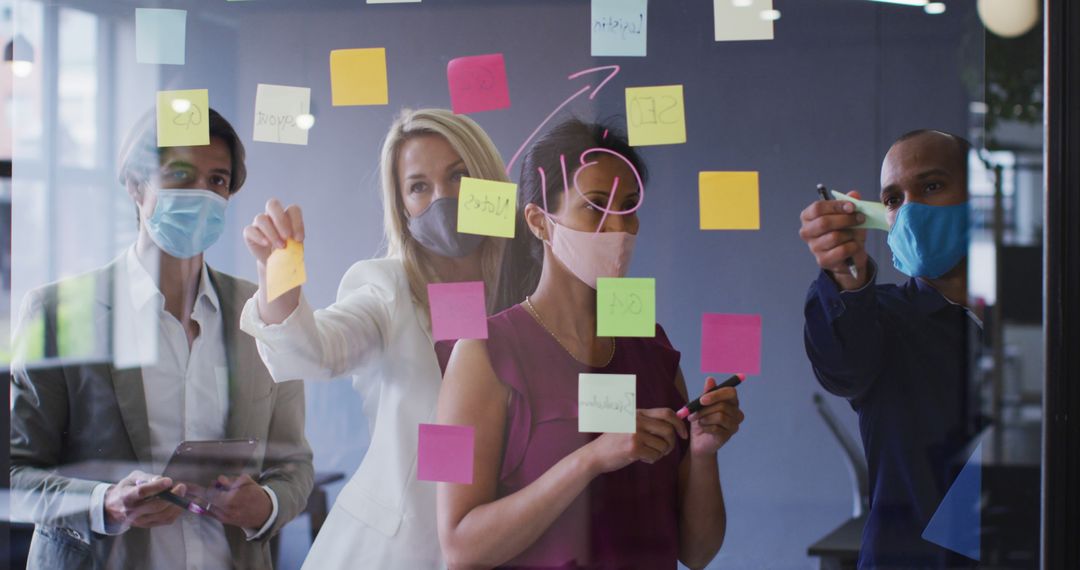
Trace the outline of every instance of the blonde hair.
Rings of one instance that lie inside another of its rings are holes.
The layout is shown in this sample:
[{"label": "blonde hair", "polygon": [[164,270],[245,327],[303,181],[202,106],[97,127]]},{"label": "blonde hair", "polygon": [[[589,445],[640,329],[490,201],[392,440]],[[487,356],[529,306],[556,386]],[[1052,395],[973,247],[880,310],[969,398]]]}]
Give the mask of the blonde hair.
[{"label": "blonde hair", "polygon": [[[426,262],[429,254],[408,232],[408,219],[397,178],[398,154],[404,142],[414,137],[435,134],[443,137],[464,161],[469,177],[504,182],[508,181],[503,161],[495,145],[479,125],[470,118],[442,109],[403,109],[393,123],[383,143],[380,162],[386,257],[402,259],[413,299],[426,315],[428,311],[427,284],[443,281]],[[504,245],[501,239],[488,237],[480,247],[481,265],[489,312],[494,303],[500,262]]]}]

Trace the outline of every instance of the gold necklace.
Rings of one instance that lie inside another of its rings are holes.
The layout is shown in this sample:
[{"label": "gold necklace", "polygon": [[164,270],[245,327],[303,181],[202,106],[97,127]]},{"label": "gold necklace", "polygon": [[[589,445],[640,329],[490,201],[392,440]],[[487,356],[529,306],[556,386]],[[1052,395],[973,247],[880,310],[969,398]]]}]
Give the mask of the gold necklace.
[{"label": "gold necklace", "polygon": [[[578,358],[562,341],[555,332],[549,328],[533,305],[528,295],[525,300],[526,305],[530,313],[534,316],[537,321],[568,354],[575,360],[583,364],[591,366],[586,360]],[[605,363],[599,366],[600,368],[608,366],[612,362],[615,352],[615,339],[611,338],[611,350]]]}]

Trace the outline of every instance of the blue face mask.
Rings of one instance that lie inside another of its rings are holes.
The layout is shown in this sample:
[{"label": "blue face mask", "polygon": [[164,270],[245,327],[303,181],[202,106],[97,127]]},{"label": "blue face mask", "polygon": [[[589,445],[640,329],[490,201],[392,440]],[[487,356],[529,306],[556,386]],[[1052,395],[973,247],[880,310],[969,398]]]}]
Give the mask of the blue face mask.
[{"label": "blue face mask", "polygon": [[157,201],[154,211],[146,221],[147,228],[151,238],[162,250],[176,258],[186,259],[202,253],[217,241],[224,229],[227,200],[211,191],[198,189],[160,189],[157,194]]},{"label": "blue face mask", "polygon": [[912,277],[938,278],[954,268],[968,254],[969,236],[969,204],[965,203],[949,206],[934,206],[911,202],[901,207],[888,236],[888,243],[893,253],[893,263],[897,270]]}]

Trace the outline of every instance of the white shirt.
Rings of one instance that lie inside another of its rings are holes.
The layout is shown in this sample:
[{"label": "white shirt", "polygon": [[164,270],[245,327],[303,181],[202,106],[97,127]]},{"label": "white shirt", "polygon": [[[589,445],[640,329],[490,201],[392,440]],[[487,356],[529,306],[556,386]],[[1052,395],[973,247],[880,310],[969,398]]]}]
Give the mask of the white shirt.
[{"label": "white shirt", "polygon": [[435,506],[435,483],[416,479],[418,424],[433,423],[441,376],[427,319],[412,298],[402,262],[398,259],[377,259],[355,263],[341,280],[335,304],[315,311],[302,296],[298,308],[280,324],[269,325],[260,318],[255,297],[247,302],[241,316],[241,329],[255,337],[260,354],[275,382],[293,379],[328,380],[351,374],[353,387],[363,399],[363,411],[370,425],[371,443],[361,465],[341,491],[305,562],[305,568],[444,568],[437,533]]},{"label": "white shirt", "polygon": [[[120,262],[116,277],[116,298],[114,331],[117,363],[141,366],[149,430],[153,474],[163,472],[175,448],[181,441],[224,439],[229,407],[227,358],[220,304],[204,263],[201,272],[199,286],[191,317],[198,324],[199,332],[190,347],[183,325],[165,309],[165,299],[151,275],[157,268],[145,268],[132,247]],[[184,512],[174,524],[150,529],[149,566],[156,569],[230,568],[231,554],[222,523],[213,518]],[[110,484],[104,483],[97,486],[91,496],[91,527],[94,532],[107,535],[104,513],[104,495]],[[259,532],[244,529],[249,540],[256,539],[271,527],[277,515],[277,500],[273,491],[264,486],[273,506],[271,515]],[[126,558],[122,554],[110,557],[110,562],[123,564]]]}]

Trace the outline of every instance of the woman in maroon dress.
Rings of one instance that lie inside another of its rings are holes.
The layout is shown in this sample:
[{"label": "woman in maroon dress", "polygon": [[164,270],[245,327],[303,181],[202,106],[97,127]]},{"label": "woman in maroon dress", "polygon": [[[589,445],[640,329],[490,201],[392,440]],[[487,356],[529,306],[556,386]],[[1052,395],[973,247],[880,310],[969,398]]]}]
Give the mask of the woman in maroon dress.
[{"label": "woman in maroon dress", "polygon": [[[489,319],[489,339],[459,341],[447,365],[438,408],[438,423],[476,427],[473,484],[438,483],[439,539],[449,567],[560,568],[676,568],[678,560],[692,568],[704,567],[715,555],[723,542],[726,524],[716,453],[736,431],[743,418],[734,388],[716,390],[703,398],[704,408],[684,422],[674,413],[688,400],[677,353],[658,324],[655,338],[605,338],[596,336],[596,279],[625,276],[639,225],[636,211],[644,195],[642,163],[622,137],[605,128],[574,120],[556,127],[533,146],[524,161],[518,203],[524,206],[514,246],[506,253],[500,291],[516,304]],[[578,380],[581,373],[637,375],[636,433],[591,434],[578,432]]]}]

